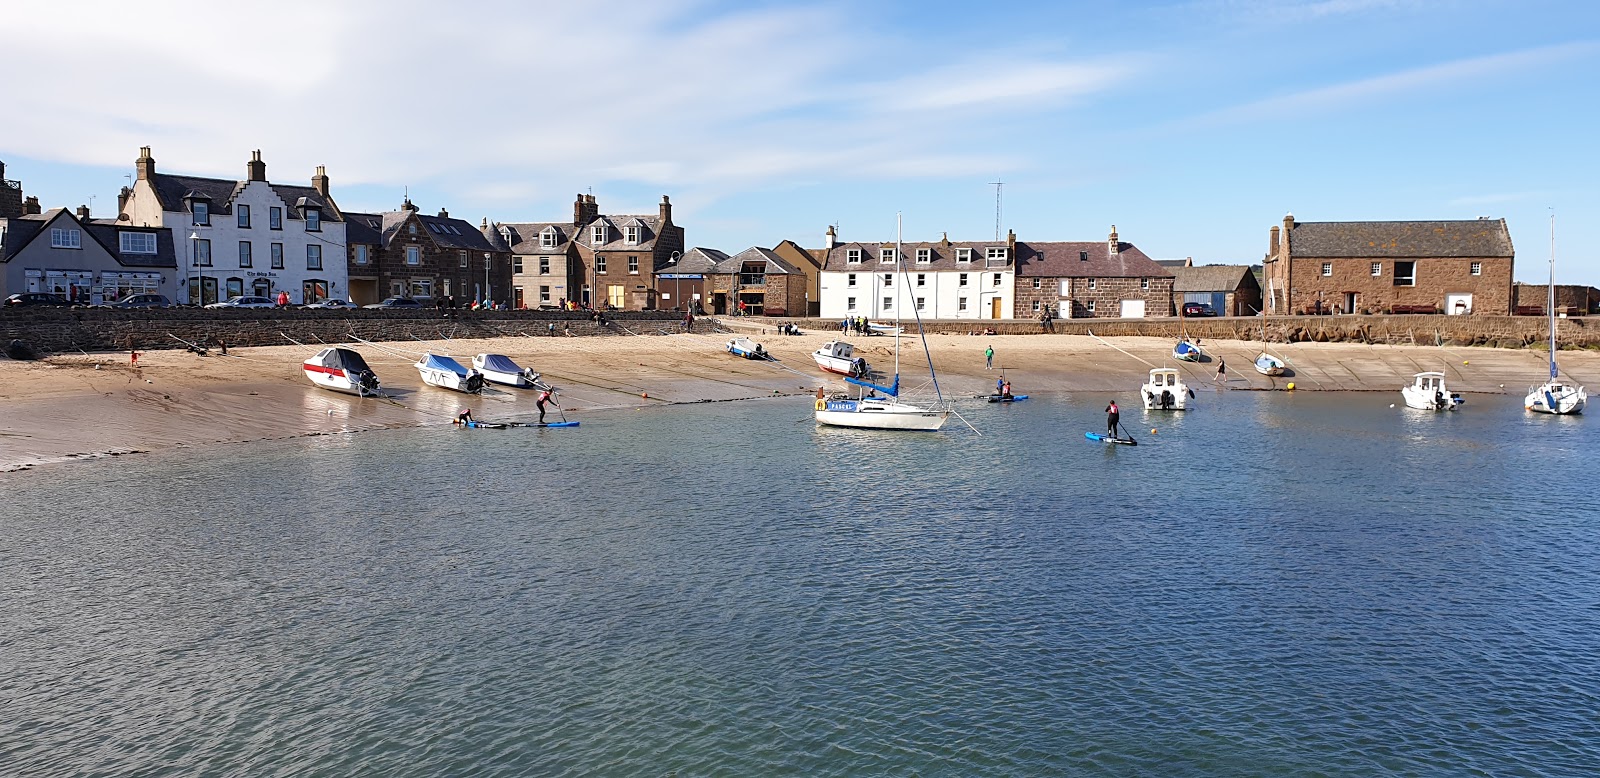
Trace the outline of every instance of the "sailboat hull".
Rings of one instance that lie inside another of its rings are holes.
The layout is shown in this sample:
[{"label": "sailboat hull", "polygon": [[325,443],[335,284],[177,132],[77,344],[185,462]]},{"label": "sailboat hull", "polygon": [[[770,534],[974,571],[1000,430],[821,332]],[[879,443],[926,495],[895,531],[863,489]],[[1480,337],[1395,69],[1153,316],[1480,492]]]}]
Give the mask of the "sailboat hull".
[{"label": "sailboat hull", "polygon": [[935,431],[940,429],[948,419],[948,412],[895,402],[870,399],[853,400],[849,399],[819,400],[815,414],[817,423],[829,426],[869,429],[914,431]]},{"label": "sailboat hull", "polygon": [[1572,415],[1581,414],[1586,405],[1586,394],[1582,387],[1574,387],[1563,384],[1549,383],[1530,389],[1525,399],[1525,408],[1530,411],[1558,415]]}]

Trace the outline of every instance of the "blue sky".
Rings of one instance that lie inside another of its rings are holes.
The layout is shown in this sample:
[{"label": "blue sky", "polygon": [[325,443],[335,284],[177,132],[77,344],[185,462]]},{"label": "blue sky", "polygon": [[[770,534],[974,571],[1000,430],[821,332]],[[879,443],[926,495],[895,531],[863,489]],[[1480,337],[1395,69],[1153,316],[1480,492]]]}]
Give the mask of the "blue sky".
[{"label": "blue sky", "polygon": [[321,163],[346,210],[394,210],[407,192],[423,208],[472,220],[537,221],[569,218],[574,194],[593,192],[605,213],[650,213],[667,193],[691,244],[735,251],[788,239],[814,248],[832,223],[846,240],[892,240],[895,212],[904,212],[906,239],[989,240],[996,231],[995,180],[1004,181],[1000,226],[1031,240],[1102,240],[1114,223],[1121,237],[1159,258],[1194,257],[1197,263],[1259,262],[1271,227],[1290,211],[1301,221],[1507,218],[1518,251],[1517,280],[1543,282],[1548,268],[1550,213],[1557,215],[1558,282],[1600,284],[1600,3],[1528,0],[1187,0],[1175,2],[871,2],[435,3],[282,1],[260,10],[175,3],[83,2],[67,24],[56,9],[36,3],[7,9],[8,58],[34,76],[9,88],[0,160],[47,207],[92,203],[97,214],[110,214],[140,145],[152,145],[161,171],[241,178],[250,150],[262,149],[273,181],[305,182]]}]

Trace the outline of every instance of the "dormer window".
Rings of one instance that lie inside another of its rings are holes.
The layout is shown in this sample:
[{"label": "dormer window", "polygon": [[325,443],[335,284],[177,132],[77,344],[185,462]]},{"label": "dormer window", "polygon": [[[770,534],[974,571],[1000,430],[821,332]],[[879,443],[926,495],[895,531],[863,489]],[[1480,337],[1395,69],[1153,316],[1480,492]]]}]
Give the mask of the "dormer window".
[{"label": "dormer window", "polygon": [[1080,251],[1080,258],[1079,256],[1080,261],[1088,261],[1089,256],[1087,251]]},{"label": "dormer window", "polygon": [[1007,247],[990,247],[986,249],[986,266],[1004,265],[1008,257],[1008,251]]},{"label": "dormer window", "polygon": [[321,231],[321,208],[308,206],[304,210],[305,229],[309,232],[317,232]]},{"label": "dormer window", "polygon": [[931,249],[927,248],[918,248],[916,251],[916,262],[919,264],[931,264]]},{"label": "dormer window", "polygon": [[209,225],[209,203],[204,201],[191,200],[191,209],[193,216],[193,224],[198,225]]},{"label": "dormer window", "polygon": [[635,224],[624,227],[625,243],[629,245],[636,245],[640,242],[641,232],[641,228]]},{"label": "dormer window", "polygon": [[599,224],[592,228],[591,240],[594,245],[602,245],[607,242],[607,229],[605,224]]},{"label": "dormer window", "polygon": [[847,249],[847,263],[854,264],[859,264],[862,260],[862,250],[858,248]]},{"label": "dormer window", "polygon": [[880,263],[893,263],[895,260],[895,250],[892,248],[880,248]]},{"label": "dormer window", "polygon": [[955,253],[957,262],[964,263],[970,263],[972,260],[972,248],[956,248]]},{"label": "dormer window", "polygon": [[556,247],[558,238],[556,230],[552,227],[546,227],[540,234],[540,246],[544,249],[552,249]]}]

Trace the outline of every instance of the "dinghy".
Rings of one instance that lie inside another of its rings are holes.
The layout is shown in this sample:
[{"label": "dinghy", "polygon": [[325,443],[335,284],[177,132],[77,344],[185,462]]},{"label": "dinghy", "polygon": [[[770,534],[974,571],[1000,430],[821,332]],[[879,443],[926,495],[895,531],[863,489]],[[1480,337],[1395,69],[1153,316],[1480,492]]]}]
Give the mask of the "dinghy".
[{"label": "dinghy", "polygon": [[544,388],[540,374],[529,368],[522,368],[508,357],[500,354],[477,354],[472,361],[473,368],[479,371],[486,381],[521,388]]},{"label": "dinghy", "polygon": [[1173,358],[1180,361],[1193,362],[1198,362],[1203,353],[1198,346],[1190,342],[1185,338],[1175,345],[1173,352]]},{"label": "dinghy", "polygon": [[476,370],[466,368],[451,357],[426,353],[420,361],[415,364],[423,381],[429,385],[467,393],[478,393],[483,387],[483,374]]},{"label": "dinghy", "polygon": [[737,337],[727,342],[726,348],[729,353],[748,359],[765,359],[767,354],[762,346],[745,337]]},{"label": "dinghy", "polygon": [[357,352],[346,348],[330,347],[303,361],[303,370],[313,383],[324,388],[361,397],[380,395],[379,379]]},{"label": "dinghy", "polygon": [[1286,369],[1286,364],[1279,358],[1264,351],[1256,357],[1254,363],[1255,369],[1261,374],[1269,376],[1282,376]]}]

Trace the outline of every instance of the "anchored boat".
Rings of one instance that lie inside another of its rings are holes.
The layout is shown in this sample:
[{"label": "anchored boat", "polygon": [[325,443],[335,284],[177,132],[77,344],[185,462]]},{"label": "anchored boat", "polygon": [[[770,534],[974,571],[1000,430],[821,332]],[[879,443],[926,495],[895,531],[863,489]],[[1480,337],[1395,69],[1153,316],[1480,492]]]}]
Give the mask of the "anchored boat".
[{"label": "anchored boat", "polygon": [[1150,370],[1148,382],[1140,388],[1145,410],[1186,410],[1186,399],[1193,398],[1193,393],[1182,381],[1178,370],[1170,368],[1158,368]]},{"label": "anchored boat", "polygon": [[423,381],[429,385],[467,393],[477,393],[483,388],[484,375],[475,369],[468,369],[449,356],[437,355],[426,353],[420,361],[415,364]]},{"label": "anchored boat", "polygon": [[330,347],[303,361],[303,369],[313,383],[324,388],[361,397],[380,395],[379,379],[359,354],[353,350],[340,347]]},{"label": "anchored boat", "polygon": [[1555,311],[1554,281],[1555,239],[1554,214],[1551,219],[1551,251],[1547,306],[1549,321],[1549,380],[1542,385],[1530,388],[1525,398],[1525,408],[1530,411],[1559,415],[1574,415],[1582,412],[1586,404],[1586,393],[1583,387],[1564,382],[1560,378],[1555,356],[1558,349],[1557,340],[1557,321]]},{"label": "anchored boat", "polygon": [[748,359],[765,359],[768,355],[761,345],[741,336],[728,341],[726,348],[729,353]]},{"label": "anchored boat", "polygon": [[499,354],[477,354],[472,361],[473,368],[481,373],[485,381],[522,388],[542,388],[541,374],[529,368],[522,368],[507,356]]},{"label": "anchored boat", "polygon": [[1413,383],[1402,388],[1402,394],[1407,407],[1422,410],[1455,410],[1466,401],[1457,393],[1449,392],[1445,384],[1445,374],[1441,372],[1422,372],[1414,375]]}]

